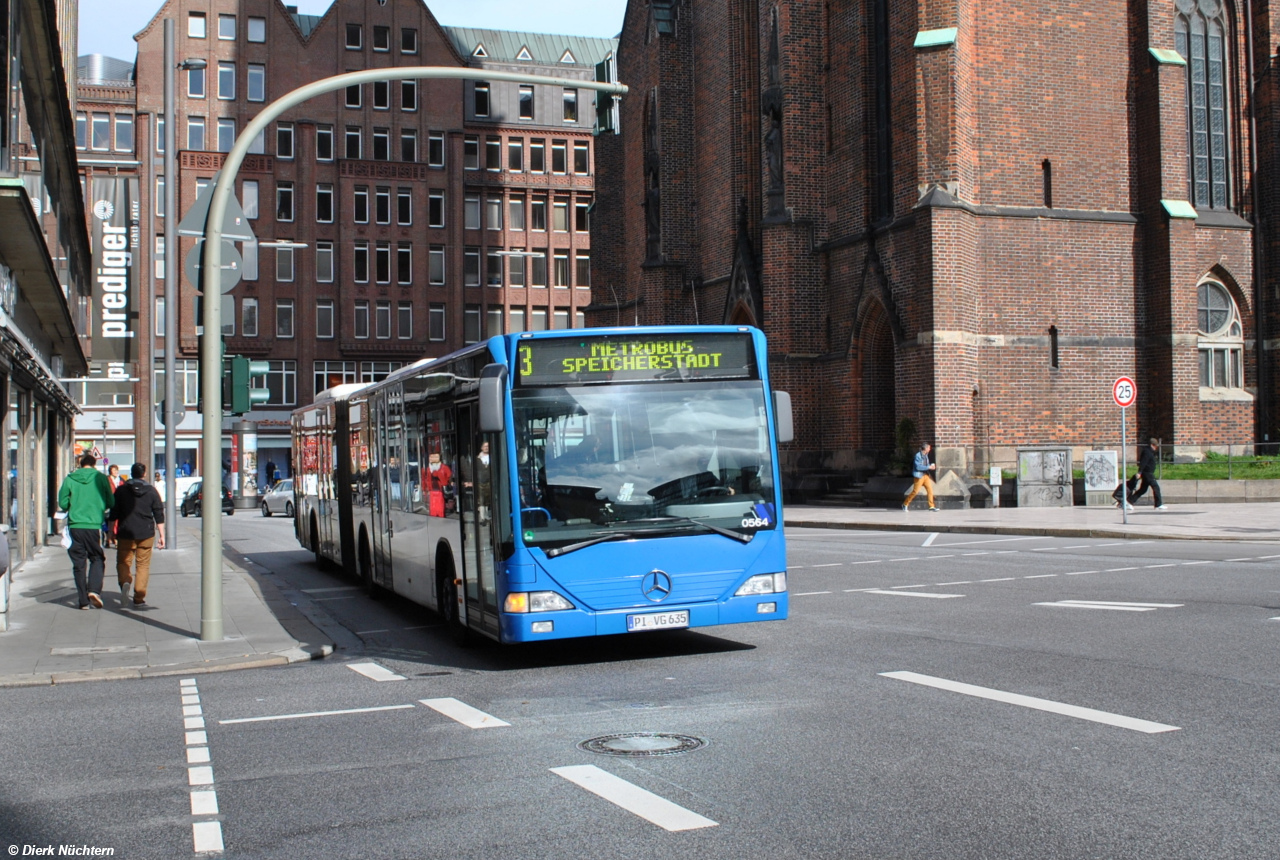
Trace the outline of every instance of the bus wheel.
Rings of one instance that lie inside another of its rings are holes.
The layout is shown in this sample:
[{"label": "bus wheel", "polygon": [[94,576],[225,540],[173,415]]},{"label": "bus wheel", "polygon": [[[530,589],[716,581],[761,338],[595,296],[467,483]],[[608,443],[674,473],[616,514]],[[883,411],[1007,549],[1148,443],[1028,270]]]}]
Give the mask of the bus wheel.
[{"label": "bus wheel", "polygon": [[316,557],[318,567],[323,567],[324,560],[320,554],[320,550],[317,518],[313,515],[310,520],[310,550]]},{"label": "bus wheel", "polygon": [[373,573],[372,560],[367,537],[362,535],[359,546],[358,563],[360,579],[366,593],[373,598],[377,598],[379,590],[373,579]]},{"label": "bus wheel", "polygon": [[457,645],[465,647],[470,644],[470,637],[469,632],[462,622],[460,617],[458,601],[459,596],[458,589],[453,572],[450,566],[446,565],[442,568],[438,590],[440,615],[446,626],[451,637]]}]

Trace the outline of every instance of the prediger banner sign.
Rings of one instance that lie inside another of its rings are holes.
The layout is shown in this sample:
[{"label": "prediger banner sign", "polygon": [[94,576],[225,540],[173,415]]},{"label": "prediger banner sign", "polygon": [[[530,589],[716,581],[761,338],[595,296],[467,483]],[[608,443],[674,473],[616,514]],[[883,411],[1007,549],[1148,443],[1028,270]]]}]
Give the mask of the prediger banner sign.
[{"label": "prediger banner sign", "polygon": [[93,359],[98,371],[107,377],[130,378],[137,357],[138,319],[137,263],[140,250],[139,186],[137,178],[115,177],[96,177],[92,180],[90,200],[92,253],[93,257],[92,324]]}]

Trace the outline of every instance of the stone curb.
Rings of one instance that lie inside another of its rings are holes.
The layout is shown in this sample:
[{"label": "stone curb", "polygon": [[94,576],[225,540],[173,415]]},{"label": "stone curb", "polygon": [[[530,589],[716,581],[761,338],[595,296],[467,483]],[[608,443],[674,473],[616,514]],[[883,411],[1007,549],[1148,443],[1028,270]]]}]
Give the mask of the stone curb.
[{"label": "stone curb", "polygon": [[1139,532],[1102,528],[1067,528],[1011,526],[907,524],[903,523],[835,522],[812,520],[796,521],[784,518],[784,526],[852,530],[957,533],[1055,537],[1124,539],[1147,540],[1152,539],[1202,541],[1251,542],[1274,543],[1275,539],[1245,536],[1241,537],[1214,535],[1191,535]]},{"label": "stone curb", "polygon": [[0,676],[0,689],[101,681],[134,680],[182,675],[205,674],[284,665],[323,659],[333,653],[332,645],[326,645],[312,651],[296,648],[277,653],[226,658],[196,663],[149,667],[115,668],[71,672]]}]

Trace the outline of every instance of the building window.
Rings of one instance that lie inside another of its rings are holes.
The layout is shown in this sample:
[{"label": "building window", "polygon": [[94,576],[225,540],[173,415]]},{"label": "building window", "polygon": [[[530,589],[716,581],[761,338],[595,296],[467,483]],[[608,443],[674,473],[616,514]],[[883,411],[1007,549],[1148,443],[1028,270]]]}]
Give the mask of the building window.
[{"label": "building window", "polygon": [[479,341],[481,337],[481,309],[477,306],[468,305],[464,310],[464,343],[469,344],[475,343]]},{"label": "building window", "polygon": [[76,125],[76,148],[82,150],[88,148],[87,137],[88,118],[86,112],[77,112],[75,121]]},{"label": "building window", "polygon": [[523,171],[523,138],[513,138],[508,140],[508,169],[513,172],[519,172]]},{"label": "building window", "polygon": [[563,140],[552,140],[552,172],[556,174],[562,174],[567,172],[567,142]]},{"label": "building window", "polygon": [[276,190],[276,220],[280,222],[292,222],[294,218],[294,188],[292,182],[278,182]]},{"label": "building window", "polygon": [[508,228],[513,231],[523,231],[525,228],[525,198],[522,196],[512,196],[508,202]]},{"label": "building window", "polygon": [[433,227],[441,228],[445,226],[445,193],[443,189],[429,189],[428,206],[428,226]]},{"label": "building window", "polygon": [[94,113],[92,119],[92,148],[96,150],[110,150],[111,115],[107,113]]},{"label": "building window", "polygon": [[485,202],[485,221],[487,229],[492,230],[502,230],[502,199],[499,197],[488,197]]},{"label": "building window", "polygon": [[412,304],[408,302],[399,302],[397,306],[397,335],[399,339],[411,339],[413,335],[413,325]]},{"label": "building window", "polygon": [[488,117],[490,105],[490,88],[488,83],[484,82],[475,82],[473,89],[473,107],[474,115],[479,118]]},{"label": "building window", "polygon": [[547,285],[547,253],[544,248],[530,257],[530,286],[537,288],[545,288]]},{"label": "building window", "polygon": [[334,302],[330,299],[322,299],[316,301],[316,338],[321,339],[332,339],[334,335]]},{"label": "building window", "polygon": [[402,285],[408,285],[412,284],[412,274],[413,270],[412,261],[412,244],[407,242],[400,242],[397,246],[397,281]]},{"label": "building window", "polygon": [[401,110],[405,112],[412,112],[417,110],[417,97],[418,89],[416,80],[405,80],[401,82]]},{"label": "building window", "polygon": [[294,158],[294,127],[292,123],[279,123],[277,126],[277,157],[288,160]]},{"label": "building window", "polygon": [[1198,287],[1199,373],[1201,387],[1243,389],[1242,359],[1243,353],[1243,331],[1236,304],[1225,286],[1215,281],[1204,281]]},{"label": "building window", "polygon": [[417,134],[416,130],[405,129],[401,131],[401,161],[412,163],[417,161]]},{"label": "building window", "polygon": [[384,128],[375,128],[373,131],[373,160],[386,161],[390,160],[390,133],[388,129]]},{"label": "building window", "polygon": [[490,171],[500,171],[502,158],[501,149],[501,139],[498,137],[491,136],[486,138],[486,169]]},{"label": "building window", "polygon": [[553,322],[552,327],[557,330],[564,330],[569,328],[569,311],[556,310],[553,314]]},{"label": "building window", "polygon": [[205,123],[204,118],[198,117],[188,117],[188,134],[187,149],[193,151],[203,151],[205,148]]},{"label": "building window", "polygon": [[247,19],[247,42],[264,43],[266,40],[266,23],[265,18],[252,16]]},{"label": "building window", "polygon": [[265,154],[265,144],[266,128],[259,130],[250,144],[248,151],[249,154]]},{"label": "building window", "polygon": [[159,154],[165,152],[165,120],[163,115],[158,115],[156,119],[156,152]]},{"label": "building window", "polygon": [[429,283],[433,285],[443,285],[445,282],[445,249],[441,246],[431,246],[429,249]]},{"label": "building window", "polygon": [[320,223],[332,223],[334,219],[334,192],[332,184],[318,184],[316,188],[316,220]]},{"label": "building window", "polygon": [[377,52],[386,52],[390,50],[390,28],[386,26],[381,26],[375,25],[372,29],[372,49]]},{"label": "building window", "polygon": [[292,360],[278,361],[273,359],[269,364],[269,370],[266,378],[269,395],[266,405],[273,406],[296,406],[296,361]]},{"label": "building window", "polygon": [[318,126],[316,132],[316,157],[317,161],[332,161],[334,157],[334,135],[332,126]]},{"label": "building window", "polygon": [[575,141],[573,147],[573,172],[577,174],[586,175],[589,173],[589,143],[585,141]]},{"label": "building window", "polygon": [[252,63],[247,65],[247,100],[253,102],[261,102],[265,100],[265,65]]},{"label": "building window", "polygon": [[348,50],[358,50],[362,48],[362,25],[358,24],[348,23],[346,26],[346,36],[345,45]]},{"label": "building window", "polygon": [[464,229],[471,230],[477,230],[481,229],[481,203],[479,195],[475,194],[467,194],[464,198]]},{"label": "building window", "polygon": [[563,120],[566,122],[578,122],[578,89],[565,88],[563,92]]},{"label": "building window", "polygon": [[276,280],[279,282],[292,282],[294,279],[294,248],[290,247],[276,247]]},{"label": "building window", "polygon": [[241,327],[242,335],[247,338],[256,338],[258,335],[258,301],[256,298],[248,297],[242,300],[242,308]]},{"label": "building window", "polygon": [[441,132],[429,132],[428,139],[428,144],[427,163],[429,167],[433,167],[440,168],[444,167],[445,159],[444,134]]},{"label": "building window", "polygon": [[391,191],[389,187],[377,187],[375,191],[375,221],[379,224],[390,224],[391,220]]},{"label": "building window", "polygon": [[230,337],[234,336],[236,332],[235,297],[230,295],[222,295],[220,303],[221,328],[223,336]]},{"label": "building window", "polygon": [[412,225],[412,188],[401,188],[397,189],[397,222],[399,225],[406,226]]},{"label": "building window", "polygon": [[470,287],[479,287],[481,282],[480,257],[480,251],[476,248],[466,248],[464,251],[464,285]]},{"label": "building window", "polygon": [[530,146],[530,171],[537,173],[545,172],[545,141],[542,139],[531,139]]},{"label": "building window", "polygon": [[369,219],[369,195],[368,188],[364,186],[355,186],[353,194],[353,221],[356,223],[368,223]]},{"label": "building window", "polygon": [[345,132],[345,159],[357,160],[362,158],[362,129],[358,127],[354,127],[348,126]]},{"label": "building window", "polygon": [[194,98],[205,98],[205,68],[187,68],[188,86],[188,96]]},{"label": "building window", "polygon": [[154,212],[157,217],[163,217],[165,213],[165,177],[157,174],[155,184]]},{"label": "building window", "polygon": [[376,81],[372,83],[373,93],[373,108],[376,110],[389,110],[390,106],[390,82],[386,81]]},{"label": "building window", "polygon": [[[349,384],[357,381],[355,361],[315,361],[313,365],[314,385],[314,393],[317,395],[323,391],[341,384]],[[329,309],[332,313],[332,303]]]},{"label": "building window", "polygon": [[525,120],[530,120],[534,119],[534,106],[533,87],[522,85],[519,88],[518,101],[519,99],[519,118]]},{"label": "building window", "polygon": [[165,301],[163,296],[156,296],[154,304],[154,313],[153,317],[155,324],[155,335],[158,337],[164,337],[165,333],[164,329],[165,321],[164,315],[165,311]]},{"label": "building window", "polygon": [[219,118],[217,125],[217,152],[228,153],[233,146],[236,138],[236,120],[228,118]]},{"label": "building window", "polygon": [[523,252],[523,248],[513,248],[509,257],[509,284],[514,287],[521,287],[525,286],[525,281],[526,257]]},{"label": "building window", "polygon": [[236,15],[220,14],[218,17],[218,38],[221,40],[235,40],[236,36]]},{"label": "building window", "polygon": [[517,333],[525,331],[525,314],[523,308],[512,308],[509,312],[509,322],[508,331],[511,333]]},{"label": "building window", "polygon": [[411,28],[402,28],[401,35],[401,53],[406,54],[414,54],[418,53],[418,33],[417,29]]},{"label": "building window", "polygon": [[567,251],[555,251],[553,257],[553,285],[556,287],[565,288],[569,286],[569,256]]},{"label": "building window", "polygon": [[294,303],[292,299],[277,299],[276,304],[276,337],[284,339],[292,339],[294,335]]},{"label": "building window", "polygon": [[243,273],[242,277],[246,281],[256,281],[259,277],[259,244],[256,242],[247,242],[242,245]]},{"label": "building window", "polygon": [[545,197],[535,197],[531,199],[531,229],[535,231],[546,231],[547,227],[547,201]]},{"label": "building window", "polygon": [[257,180],[244,180],[242,184],[242,208],[247,219],[256,220],[259,216],[259,184]]},{"label": "building window", "polygon": [[486,311],[486,335],[490,337],[503,335],[503,311],[501,307],[496,308],[491,308]]},{"label": "building window", "polygon": [[568,199],[556,199],[553,203],[553,229],[557,232],[568,232]]},{"label": "building window", "polygon": [[575,231],[585,233],[590,231],[590,213],[591,205],[589,202],[577,201],[575,204]]},{"label": "building window", "polygon": [[375,305],[375,316],[374,320],[375,332],[376,339],[390,339],[391,335],[391,305],[390,301],[378,300]]},{"label": "building window", "polygon": [[157,280],[164,280],[166,276],[165,273],[165,236],[162,234],[156,234],[155,239],[154,272]]},{"label": "building window", "polygon": [[545,331],[547,328],[547,308],[532,308],[530,323],[530,330],[535,331]]},{"label": "building window", "polygon": [[377,241],[375,245],[375,279],[377,283],[382,284],[390,283],[391,277],[391,250],[390,243],[386,241]]},{"label": "building window", "polygon": [[469,135],[464,137],[464,170],[479,170],[479,140],[478,136]]},{"label": "building window", "polygon": [[1177,50],[1187,63],[1187,94],[1190,161],[1190,197],[1195,207],[1222,209],[1229,206],[1229,151],[1228,126],[1230,119],[1227,100],[1228,56],[1224,4],[1212,0],[1198,4],[1178,3],[1179,8],[1191,9],[1187,14],[1177,14],[1175,21],[1175,41]]},{"label": "building window", "polygon": [[345,92],[345,107],[353,109],[358,109],[362,107],[362,84],[353,84],[347,86]]},{"label": "building window", "polygon": [[353,254],[353,280],[357,283],[367,283],[369,279],[369,243],[364,241],[355,243]]},{"label": "building window", "polygon": [[354,337],[358,339],[367,339],[369,336],[369,302],[366,300],[357,300],[354,305],[353,326]]},{"label": "building window", "polygon": [[119,152],[132,152],[134,148],[134,135],[133,114],[115,114],[115,150]]},{"label": "building window", "polygon": [[191,38],[206,38],[206,18],[205,13],[199,12],[191,12],[188,16],[188,36]]},{"label": "building window", "polygon": [[486,258],[486,283],[492,287],[501,287],[503,280],[503,257],[499,251],[489,251]]},{"label": "building window", "polygon": [[235,63],[230,62],[219,62],[217,73],[217,98],[224,100],[233,100],[236,96],[236,87],[235,83],[236,71]]},{"label": "building window", "polygon": [[365,383],[382,381],[394,371],[403,366],[401,362],[387,361],[365,361],[360,363],[360,382]]},{"label": "building window", "polygon": [[582,288],[590,287],[591,283],[591,278],[590,255],[588,251],[575,251],[575,260],[576,264],[575,281],[577,287]]},{"label": "building window", "polygon": [[316,282],[331,283],[334,279],[334,246],[332,241],[316,241]]},{"label": "building window", "polygon": [[444,341],[446,336],[445,329],[445,307],[440,304],[432,304],[429,308],[429,339],[432,341]]}]

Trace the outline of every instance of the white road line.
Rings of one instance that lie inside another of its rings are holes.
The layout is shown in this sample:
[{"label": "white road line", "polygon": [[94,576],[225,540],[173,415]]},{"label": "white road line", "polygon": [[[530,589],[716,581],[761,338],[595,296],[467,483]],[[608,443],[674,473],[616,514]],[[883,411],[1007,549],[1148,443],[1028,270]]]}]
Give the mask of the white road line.
[{"label": "white road line", "polygon": [[993,551],[993,554],[1015,554],[1021,551],[1017,550],[1008,550],[1004,551]]},{"label": "white road line", "polygon": [[184,729],[201,729],[205,728],[205,722],[203,717],[184,717]]},{"label": "white road line", "polygon": [[838,566],[842,566],[844,564],[842,563],[828,563],[812,565],[811,567],[816,568],[821,568]]},{"label": "white road line", "polygon": [[1022,577],[1027,579],[1042,578],[1047,578],[1056,577],[1058,574],[1043,574],[1039,575],[1030,575]]},{"label": "white road line", "polygon": [[796,569],[805,569],[805,566],[797,565],[789,565],[789,569],[795,570]]},{"label": "white road line", "polygon": [[1185,562],[1181,563],[1181,566],[1188,566],[1210,564],[1216,563],[1212,560],[1200,560],[1198,561],[1193,561]]},{"label": "white road line", "polygon": [[346,664],[348,668],[377,682],[396,681],[406,680],[405,676],[393,672],[374,662]]},{"label": "white road line", "polygon": [[354,591],[362,590],[362,586],[346,586],[344,587],[333,587],[309,589],[303,589],[301,593],[310,594],[315,594],[339,592]]},{"label": "white road line", "polygon": [[202,709],[200,705],[183,705],[183,717],[191,717],[202,716]]},{"label": "white road line", "polygon": [[1179,727],[1138,719],[1087,708],[992,689],[904,671],[878,673],[885,677],[987,699],[1050,712],[1148,733],[1156,733],[1180,730]]},{"label": "white road line", "polygon": [[207,733],[204,731],[189,731],[185,733],[185,743],[188,745],[194,745],[198,746],[207,744]]},{"label": "white road line", "polygon": [[672,832],[719,826],[717,822],[702,816],[618,777],[593,765],[578,765],[550,769],[553,773],[643,819]]},{"label": "white road line", "polygon": [[1010,581],[1016,579],[1015,577],[1008,577],[1004,578],[996,578],[980,580],[977,582],[982,583]]},{"label": "white road line", "polygon": [[953,554],[947,554],[945,555],[938,555],[929,557],[930,560],[935,560],[947,558],[952,558],[956,556]]},{"label": "white road line", "polygon": [[1177,564],[1171,563],[1164,564],[1148,565],[1143,569],[1149,569],[1166,568],[1175,566]]},{"label": "white road line", "polygon": [[952,582],[947,582],[934,584],[937,586],[948,586],[964,584],[972,584],[972,581],[956,581]]},{"label": "white road line", "polygon": [[342,715],[408,709],[412,709],[416,706],[410,704],[402,705],[384,706],[317,712],[298,713],[247,718],[241,718],[225,720],[220,720],[219,724],[223,725],[297,719],[336,715]]},{"label": "white road line", "polygon": [[875,588],[860,588],[858,589],[848,589],[844,590],[844,593],[855,593],[875,591]]},{"label": "white road line", "polygon": [[889,561],[903,561],[920,560],[920,557],[903,557],[905,558],[887,559],[885,560]]},{"label": "white road line", "polygon": [[925,584],[920,584],[918,585],[908,585],[894,586],[890,588],[895,590],[899,589],[908,589],[923,588],[928,586]]},{"label": "white road line", "polygon": [[858,564],[866,564],[881,563],[884,559],[875,559],[873,560],[860,561],[854,562],[850,562],[851,565]]},{"label": "white road line", "polygon": [[830,594],[833,592],[827,591],[818,591],[814,592],[795,593],[793,596],[799,597],[800,596],[806,596],[821,595]]},{"label": "white road line", "polygon": [[1154,611],[1154,607],[1113,606],[1107,605],[1096,605],[1078,602],[1062,601],[1060,602],[1046,602],[1032,604],[1038,606],[1046,606],[1066,608],[1076,608],[1135,612],[1145,612]]},{"label": "white road line", "polygon": [[965,557],[978,556],[986,555],[991,553],[988,551],[981,551],[979,552],[965,553],[961,554]]},{"label": "white road line", "polygon": [[1242,562],[1254,560],[1254,557],[1246,557],[1244,558],[1237,558],[1225,559],[1226,562]]},{"label": "white road line", "polygon": [[214,783],[212,766],[196,766],[188,769],[188,781],[190,786],[203,785],[210,785]]},{"label": "white road line", "polygon": [[183,695],[181,698],[183,705],[193,705],[200,704],[200,699],[198,694],[194,694],[190,695]]},{"label": "white road line", "polygon": [[1074,549],[1091,548],[1093,545],[1073,545],[1061,547],[1060,549],[1067,550]]},{"label": "white road line", "polygon": [[1130,571],[1140,569],[1139,567],[1121,567],[1123,568],[1106,569],[1105,572],[1117,572]]},{"label": "white road line", "polygon": [[1036,552],[1049,552],[1058,551],[1062,548],[1056,547],[1046,547],[1042,548],[1034,548],[1029,551]]},{"label": "white road line", "polygon": [[217,815],[219,811],[216,794],[214,790],[199,790],[190,792],[191,815]]},{"label": "white road line", "polygon": [[941,544],[938,546],[958,546],[975,545],[1004,542],[1012,542],[1045,539],[1040,536],[1029,536],[1025,537],[1014,537],[954,542],[953,543]]},{"label": "white road line", "polygon": [[947,593],[935,593],[908,591],[897,591],[881,589],[866,589],[863,593],[932,598],[955,598],[964,597],[964,595]]},{"label": "white road line", "polygon": [[1070,572],[1063,574],[1068,576],[1081,575],[1092,574],[1100,571],[1094,570],[1087,570],[1089,571]]},{"label": "white road line", "polygon": [[462,724],[474,729],[510,726],[507,722],[492,716],[460,701],[455,698],[437,698],[418,700],[424,705]]},{"label": "white road line", "polygon": [[1280,558],[1280,555],[1271,555],[1265,556],[1258,557],[1258,560],[1268,560],[1273,559]]},{"label": "white road line", "polygon": [[221,823],[215,820],[192,823],[194,853],[218,853],[224,851]]},{"label": "white road line", "polygon": [[208,747],[189,747],[186,751],[188,764],[194,764],[209,763],[211,759]]},{"label": "white road line", "polygon": [[931,533],[921,546],[924,547],[929,547],[936,539],[940,533]]}]

